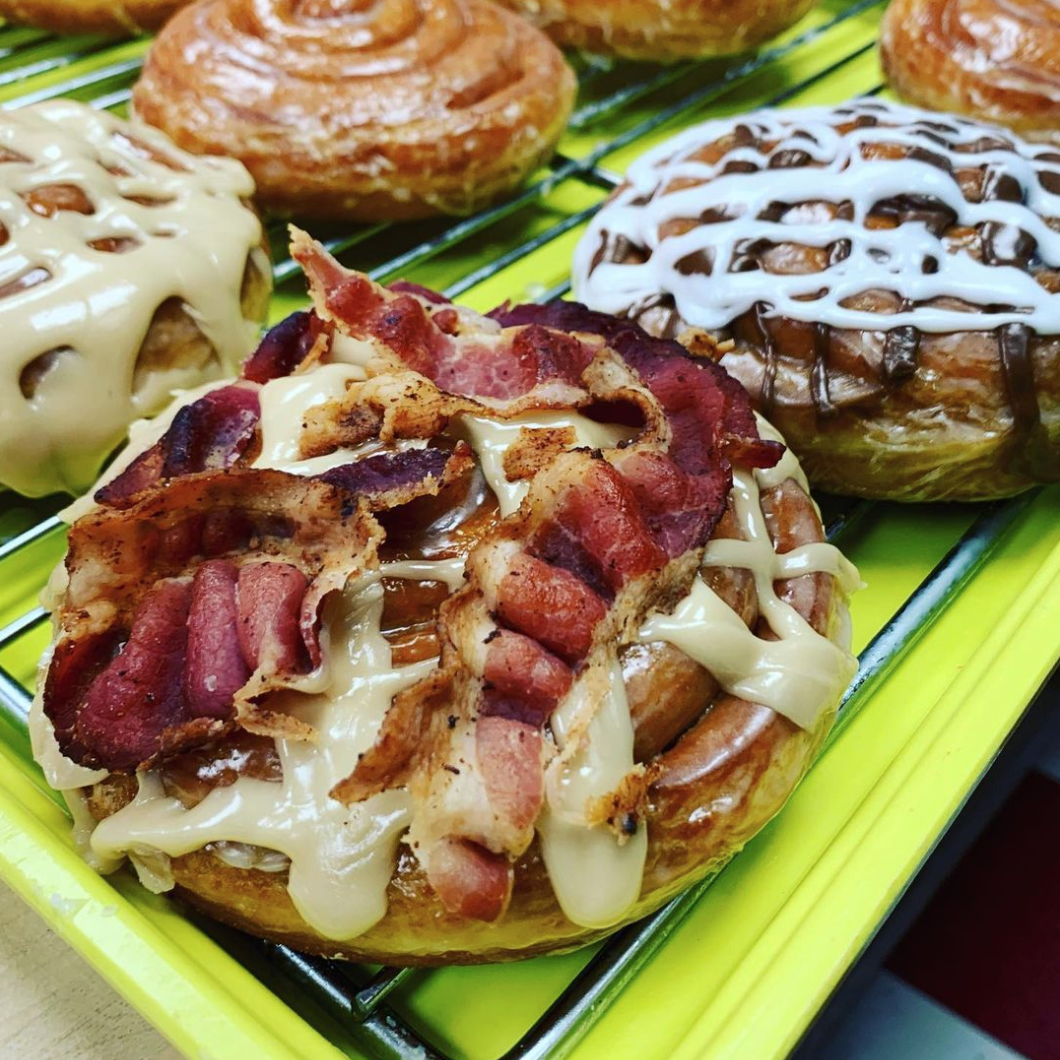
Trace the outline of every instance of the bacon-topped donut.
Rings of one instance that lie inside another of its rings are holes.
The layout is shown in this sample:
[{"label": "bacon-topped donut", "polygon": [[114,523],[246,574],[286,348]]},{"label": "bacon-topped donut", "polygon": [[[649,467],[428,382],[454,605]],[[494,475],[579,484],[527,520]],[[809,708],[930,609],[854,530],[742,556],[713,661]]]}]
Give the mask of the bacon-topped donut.
[{"label": "bacon-topped donut", "polygon": [[180,889],[219,917],[307,949],[400,963],[507,957],[577,944],[651,909],[726,857],[776,811],[817,747],[853,664],[837,633],[853,569],[826,543],[800,471],[777,439],[761,437],[744,391],[713,362],[579,305],[506,307],[484,318],[409,284],[387,289],[345,269],[298,232],[291,250],[308,275],[315,308],[274,328],[237,382],[199,395],[94,492],[97,506],[73,526],[57,645],[43,690],[43,711],[68,759],[113,771],[90,794],[98,855],[161,850]]}]

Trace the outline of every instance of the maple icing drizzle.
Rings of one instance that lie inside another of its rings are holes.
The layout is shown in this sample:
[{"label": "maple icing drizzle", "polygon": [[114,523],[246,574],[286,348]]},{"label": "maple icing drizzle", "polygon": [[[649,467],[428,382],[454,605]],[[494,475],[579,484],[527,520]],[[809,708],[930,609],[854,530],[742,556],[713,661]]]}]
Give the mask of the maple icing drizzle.
[{"label": "maple icing drizzle", "polygon": [[[189,808],[165,792],[158,769],[142,773],[136,799],[89,831],[81,814],[80,833],[92,859],[106,866],[127,853],[147,885],[157,889],[173,885],[167,858],[207,847],[229,865],[289,869],[288,891],[302,917],[325,937],[347,940],[365,932],[384,915],[398,841],[413,822],[411,800],[401,789],[346,807],[327,793],[354,768],[359,753],[370,746],[394,695],[430,674],[437,659],[396,666],[381,628],[384,577],[443,582],[453,591],[463,585],[463,559],[386,562],[374,570],[355,572],[345,590],[325,604],[321,636],[324,665],[281,696],[277,709],[291,709],[314,726],[318,738],[313,743],[276,739],[283,778],[279,783],[243,776]],[[722,687],[754,694],[804,727],[814,728],[853,671],[849,652],[817,633],[775,594],[774,581],[820,571],[835,575],[844,591],[857,586],[857,574],[832,544],[810,543],[778,556],[766,528],[758,492],[791,478],[806,483],[790,451],[773,470],[736,473],[737,512],[746,540],[711,542],[704,565],[737,566],[753,571],[766,618],[781,638],[773,645],[753,635],[701,578],[673,613],[650,618],[641,640],[670,640],[714,669]],[[620,668],[614,658],[609,666],[581,676],[550,719],[558,750],[546,773],[546,802],[539,823],[543,857],[558,900],[569,919],[584,926],[602,926],[619,921],[639,896],[648,839],[645,825],[620,840],[608,827],[590,824],[589,803],[609,793],[635,767],[632,724]],[[261,394],[263,447],[257,463],[304,474],[316,471],[292,443],[309,408],[333,398],[364,375],[357,366],[334,364],[266,384]],[[473,446],[486,481],[508,512],[522,501],[522,486],[505,479],[503,452],[518,436],[511,422],[466,416],[461,429]],[[514,421],[520,429],[574,427],[574,445],[609,446],[628,437],[629,429],[596,423],[574,412],[546,412]],[[101,778],[61,758],[38,700],[31,719],[36,754],[54,786],[72,788]],[[146,442],[157,436],[158,428],[134,432]],[[726,652],[704,651],[703,644],[726,644]],[[759,420],[762,436],[778,437],[765,421]],[[565,748],[565,733],[587,733]]]},{"label": "maple icing drizzle", "polygon": [[[55,100],[4,113],[0,121],[0,317],[4,332],[0,429],[0,482],[32,495],[85,488],[134,418],[156,412],[175,390],[232,372],[253,346],[260,326],[242,316],[241,291],[249,259],[265,284],[271,273],[263,250],[261,222],[245,202],[254,192],[253,181],[241,164],[230,159],[193,157],[156,130],[70,100]],[[215,351],[208,363],[178,363],[179,349],[154,350],[142,365],[139,358],[156,311],[175,299]]]}]

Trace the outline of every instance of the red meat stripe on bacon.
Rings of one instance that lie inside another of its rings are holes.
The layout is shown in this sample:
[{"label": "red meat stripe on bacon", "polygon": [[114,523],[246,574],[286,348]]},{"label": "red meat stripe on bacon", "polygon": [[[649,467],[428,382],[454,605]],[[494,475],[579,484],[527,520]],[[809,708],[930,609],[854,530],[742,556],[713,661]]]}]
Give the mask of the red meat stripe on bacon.
[{"label": "red meat stripe on bacon", "polygon": [[273,379],[290,375],[310,353],[322,330],[322,322],[316,313],[301,311],[292,314],[271,328],[263,338],[257,349],[245,363],[243,369],[243,378],[256,383],[263,384]]},{"label": "red meat stripe on bacon", "polygon": [[308,667],[306,648],[301,635],[301,609],[309,584],[305,575],[293,565],[274,562],[263,562],[244,566],[238,574],[238,643],[244,658],[253,671],[265,666],[273,672],[297,672]]},{"label": "red meat stripe on bacon", "polygon": [[187,625],[190,632],[184,676],[184,695],[188,713],[195,717],[208,717],[226,721],[232,714],[234,695],[248,680],[252,671],[234,633],[239,615],[236,594],[238,572],[235,563],[225,560],[212,560],[204,563],[196,570],[191,587],[191,599]]},{"label": "red meat stripe on bacon", "polygon": [[232,467],[253,439],[260,416],[260,405],[257,387],[231,385],[210,392],[177,412],[169,428],[158,442],[133,460],[119,475],[96,491],[94,498],[98,504],[126,509],[138,494],[166,480],[191,473]]},{"label": "red meat stripe on bacon", "polygon": [[[238,718],[244,725],[282,726],[258,710],[257,698],[318,662],[317,624],[323,595],[342,587],[350,571],[375,554],[375,535],[360,504],[343,491],[322,482],[277,471],[236,468],[183,476],[144,494],[126,509],[99,508],[71,527],[67,563],[69,586],[58,618],[61,632],[45,682],[43,704],[64,755],[83,765],[126,771],[222,734]],[[238,697],[246,685],[249,702]]]},{"label": "red meat stripe on bacon", "polygon": [[[182,689],[186,660],[191,589],[185,581],[158,582],[142,602],[135,615],[127,641],[119,654],[102,670],[90,686],[76,721],[76,738],[98,764],[110,769],[131,769],[152,758],[160,748],[163,734],[179,728],[182,721],[189,720]],[[62,734],[57,732],[61,747],[66,754]]]},{"label": "red meat stripe on bacon", "polygon": [[208,560],[199,566],[191,579],[160,580],[137,606],[125,645],[113,656],[114,640],[85,638],[89,649],[75,661],[81,673],[96,671],[87,688],[64,680],[64,657],[58,657],[48,675],[45,696],[50,715],[67,723],[55,731],[63,752],[73,759],[115,770],[130,770],[153,760],[160,752],[175,750],[217,734],[235,718],[234,697],[259,667],[270,673],[303,672],[309,663],[300,628],[301,607],[309,584],[304,574],[290,564],[265,562],[239,569],[231,560]]}]

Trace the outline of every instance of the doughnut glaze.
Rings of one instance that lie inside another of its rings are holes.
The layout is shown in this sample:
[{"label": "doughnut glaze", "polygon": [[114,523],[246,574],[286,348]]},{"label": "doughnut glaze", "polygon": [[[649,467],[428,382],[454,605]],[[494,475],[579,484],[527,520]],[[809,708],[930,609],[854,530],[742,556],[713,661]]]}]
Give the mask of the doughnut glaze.
[{"label": "doughnut glaze", "polygon": [[842,107],[760,113],[704,123],[661,145],[632,165],[625,183],[594,218],[575,255],[575,290],[590,306],[636,319],[654,333],[723,343],[714,349],[799,452],[812,481],[824,488],[870,496],[968,499],[1007,495],[1059,475],[1056,412],[1060,323],[1060,155],[992,126],[872,100],[857,100]]}]

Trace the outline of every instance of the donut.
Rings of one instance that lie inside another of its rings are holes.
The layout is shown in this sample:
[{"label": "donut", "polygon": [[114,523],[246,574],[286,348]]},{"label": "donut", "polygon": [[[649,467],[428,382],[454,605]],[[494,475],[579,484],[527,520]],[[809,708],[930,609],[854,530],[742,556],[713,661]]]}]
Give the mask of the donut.
[{"label": "donut", "polygon": [[815,4],[816,0],[768,0],[727,2],[723,0],[620,0],[603,4],[587,0],[501,0],[505,5],[532,21],[562,46],[634,59],[661,62],[733,54],[758,46],[797,23]]},{"label": "donut", "polygon": [[176,11],[190,0],[0,0],[0,17],[18,23],[39,27],[63,34],[77,34],[88,33],[127,36],[157,29]]},{"label": "donut", "polygon": [[0,322],[5,338],[0,359],[0,484],[31,496],[85,490],[133,420],[160,410],[176,390],[231,374],[256,344],[272,284],[261,221],[247,203],[254,186],[244,167],[229,159],[200,160],[178,149],[159,132],[72,101],[58,100],[0,113]]},{"label": "donut", "polygon": [[748,388],[755,406],[785,435],[816,488],[860,496],[914,501],[996,499],[1060,478],[1060,154],[992,126],[868,98],[835,107],[758,113],[706,122],[662,144],[630,166],[625,183],[595,216],[575,251],[574,284],[577,296],[591,307],[637,321],[655,336],[676,337],[719,361]]},{"label": "donut", "polygon": [[271,211],[300,217],[371,221],[470,213],[508,192],[550,155],[570,116],[576,79],[560,53],[545,36],[514,15],[482,0],[346,0],[293,5],[287,0],[207,0],[183,11],[164,28],[149,52],[131,101],[139,117],[165,130],[180,146],[198,154],[227,154],[242,160],[257,182],[258,202]]},{"label": "donut", "polygon": [[239,379],[182,404],[150,444],[107,473],[70,529],[68,558],[50,588],[55,634],[31,717],[34,751],[50,782],[71,797],[90,859],[106,870],[127,854],[148,886],[174,892],[221,921],[305,951],[405,966],[512,959],[584,945],[643,915],[722,864],[777,812],[819,748],[856,664],[849,652],[846,595],[859,584],[855,569],[827,542],[798,464],[724,370],[636,327],[570,303],[502,308],[484,318],[411,284],[381,288],[298,234],[292,251],[309,276],[315,306],[275,327]]},{"label": "donut", "polygon": [[892,0],[881,23],[880,52],[886,76],[896,92],[909,102],[937,110],[952,111],[1007,126],[1029,140],[1060,143],[1060,20],[1052,0]]}]

